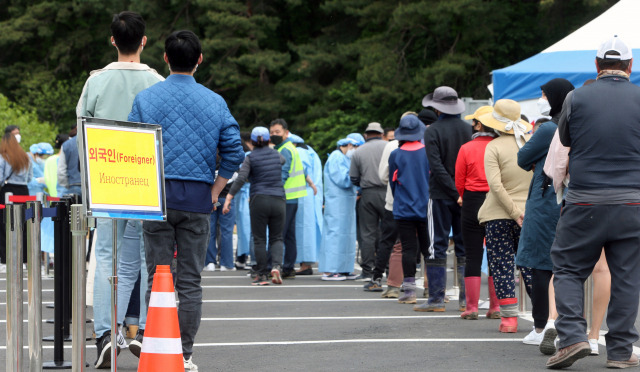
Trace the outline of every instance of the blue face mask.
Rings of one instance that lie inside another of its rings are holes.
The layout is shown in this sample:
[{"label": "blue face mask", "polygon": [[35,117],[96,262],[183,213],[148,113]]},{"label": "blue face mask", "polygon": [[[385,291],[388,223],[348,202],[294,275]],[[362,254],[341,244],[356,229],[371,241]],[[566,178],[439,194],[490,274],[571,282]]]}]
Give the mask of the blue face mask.
[{"label": "blue face mask", "polygon": [[346,156],[349,158],[351,158],[353,154],[355,151],[355,149],[351,149],[347,151]]},{"label": "blue face mask", "polygon": [[36,163],[41,165],[45,163],[45,160],[39,157],[36,157],[35,160]]}]

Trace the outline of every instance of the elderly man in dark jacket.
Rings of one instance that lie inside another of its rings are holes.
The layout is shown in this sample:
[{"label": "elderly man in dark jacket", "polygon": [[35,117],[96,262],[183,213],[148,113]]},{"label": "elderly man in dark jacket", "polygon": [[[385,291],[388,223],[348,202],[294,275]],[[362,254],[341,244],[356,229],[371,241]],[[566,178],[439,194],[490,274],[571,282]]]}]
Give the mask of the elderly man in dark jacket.
[{"label": "elderly man in dark jacket", "polygon": [[424,97],[422,103],[423,107],[433,107],[439,119],[426,129],[424,139],[428,159],[431,171],[429,182],[430,196],[428,207],[428,226],[430,238],[429,255],[426,259],[429,296],[428,301],[413,308],[417,311],[445,311],[444,298],[446,283],[446,254],[449,238],[449,234],[452,228],[458,265],[460,294],[460,308],[463,312],[465,308],[464,277],[465,252],[462,241],[461,228],[461,200],[455,185],[455,164],[460,147],[465,143],[471,140],[472,130],[471,125],[460,118],[460,114],[465,111],[465,105],[458,97],[457,93],[452,87],[443,86],[436,88],[434,92]]}]

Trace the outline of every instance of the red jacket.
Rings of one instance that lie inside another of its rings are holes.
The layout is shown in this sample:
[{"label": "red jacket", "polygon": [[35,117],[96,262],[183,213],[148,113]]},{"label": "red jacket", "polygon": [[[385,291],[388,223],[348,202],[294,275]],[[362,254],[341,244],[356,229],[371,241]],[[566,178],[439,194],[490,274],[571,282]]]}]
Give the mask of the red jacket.
[{"label": "red jacket", "polygon": [[485,136],[480,136],[461,146],[455,165],[455,182],[457,190],[460,196],[463,197],[464,190],[482,192],[489,192],[489,187],[486,178],[484,167],[484,156],[486,147],[493,138]]}]

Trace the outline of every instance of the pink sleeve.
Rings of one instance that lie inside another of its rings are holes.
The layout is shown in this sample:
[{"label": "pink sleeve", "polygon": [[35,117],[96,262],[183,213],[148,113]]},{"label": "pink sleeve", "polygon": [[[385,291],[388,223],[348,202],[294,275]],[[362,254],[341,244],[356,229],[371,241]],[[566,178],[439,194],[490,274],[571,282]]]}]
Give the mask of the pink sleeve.
[{"label": "pink sleeve", "polygon": [[546,175],[552,178],[554,189],[556,192],[561,189],[565,177],[568,177],[568,170],[569,152],[570,148],[562,145],[560,141],[558,131],[556,130],[550,146],[548,154],[545,162],[544,171]]}]

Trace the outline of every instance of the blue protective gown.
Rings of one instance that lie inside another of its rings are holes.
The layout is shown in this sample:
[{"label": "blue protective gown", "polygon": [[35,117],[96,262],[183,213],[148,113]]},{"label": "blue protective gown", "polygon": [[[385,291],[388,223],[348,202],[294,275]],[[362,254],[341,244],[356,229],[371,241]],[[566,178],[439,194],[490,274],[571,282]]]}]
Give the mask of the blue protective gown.
[{"label": "blue protective gown", "polygon": [[[54,253],[54,242],[53,238],[54,230],[54,224],[51,218],[44,218],[41,222],[41,251],[49,253]],[[37,162],[30,156],[33,172],[33,179],[27,184],[30,195],[35,195],[38,193],[46,193],[45,190],[46,185],[43,183],[39,183],[36,179],[44,176],[44,162]]]},{"label": "blue protective gown", "polygon": [[319,259],[319,271],[329,273],[351,273],[354,268],[356,249],[356,189],[350,181],[349,172],[351,160],[339,150],[335,150],[330,156],[325,165],[324,174],[324,186],[325,206],[323,224],[323,231]]},{"label": "blue protective gown", "polygon": [[44,193],[46,185],[37,181],[37,178],[44,178],[44,161],[40,162],[34,160],[30,155],[30,160],[32,165],[33,173],[33,177],[31,181],[27,184],[29,192],[29,195],[35,195],[40,192]]},{"label": "blue protective gown", "polygon": [[307,149],[299,147],[297,149],[306,173],[311,179],[316,186],[318,194],[314,195],[312,188],[307,185],[307,196],[298,199],[298,209],[296,215],[296,222],[297,264],[302,262],[309,263],[317,262],[317,257],[321,242],[322,230],[322,197],[323,193],[322,184],[322,166],[319,158],[316,152],[310,147]]},{"label": "blue protective gown", "polygon": [[[235,202],[235,206],[237,234],[237,251],[236,256],[240,256],[244,254],[250,255],[251,231],[249,200],[250,183],[246,182],[240,190],[234,197]],[[247,152],[244,156],[248,156],[251,152]]]}]

